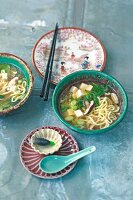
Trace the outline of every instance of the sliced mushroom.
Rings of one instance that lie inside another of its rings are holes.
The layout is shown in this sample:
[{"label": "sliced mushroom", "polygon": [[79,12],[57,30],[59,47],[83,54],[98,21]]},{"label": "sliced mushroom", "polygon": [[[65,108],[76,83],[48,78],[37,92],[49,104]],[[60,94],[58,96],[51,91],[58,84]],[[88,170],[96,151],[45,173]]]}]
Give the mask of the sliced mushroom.
[{"label": "sliced mushroom", "polygon": [[88,103],[90,102],[86,101],[84,103],[87,108],[88,108],[90,104]]},{"label": "sliced mushroom", "polygon": [[115,93],[111,93],[111,98],[114,103],[117,104],[119,103],[117,95]]},{"label": "sliced mushroom", "polygon": [[9,87],[15,85],[15,84],[18,79],[18,77],[14,77],[13,79],[9,81],[8,85]]},{"label": "sliced mushroom", "polygon": [[104,94],[107,96],[110,96],[112,94],[109,92]]},{"label": "sliced mushroom", "polygon": [[83,100],[83,103],[84,107],[88,108],[90,104],[88,101]]},{"label": "sliced mushroom", "polygon": [[91,101],[89,105],[89,106],[84,113],[84,115],[88,114],[92,109],[94,104],[94,101]]}]

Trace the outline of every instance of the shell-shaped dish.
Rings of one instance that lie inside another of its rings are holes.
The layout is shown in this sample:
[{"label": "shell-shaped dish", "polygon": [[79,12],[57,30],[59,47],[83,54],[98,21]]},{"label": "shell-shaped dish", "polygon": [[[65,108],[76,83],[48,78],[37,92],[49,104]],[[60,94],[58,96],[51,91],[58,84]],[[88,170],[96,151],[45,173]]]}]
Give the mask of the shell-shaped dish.
[{"label": "shell-shaped dish", "polygon": [[[62,144],[62,139],[60,134],[56,131],[52,129],[39,129],[41,130],[37,130],[32,136],[30,141],[31,145],[34,150],[35,151],[41,154],[46,154],[44,155],[52,154],[57,151],[58,151]],[[46,139],[50,141],[52,141],[56,144],[52,146],[48,145],[46,146],[42,146],[34,144],[33,143],[33,142],[36,137],[38,138],[42,138]]]}]

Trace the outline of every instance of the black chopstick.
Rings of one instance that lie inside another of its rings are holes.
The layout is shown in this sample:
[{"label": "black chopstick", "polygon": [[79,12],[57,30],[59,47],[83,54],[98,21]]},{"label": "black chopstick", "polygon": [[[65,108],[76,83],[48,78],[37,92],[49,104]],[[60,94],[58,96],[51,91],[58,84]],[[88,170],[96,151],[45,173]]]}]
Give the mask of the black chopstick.
[{"label": "black chopstick", "polygon": [[[48,83],[49,82],[48,77],[50,78],[52,77],[49,77],[49,69],[52,68],[51,65],[51,58],[52,60],[54,56],[53,51],[55,51],[55,46],[58,30],[58,23],[56,23],[54,34],[51,47],[50,53],[48,61],[46,68],[45,75],[43,81],[43,85],[41,90],[40,97],[43,97],[46,90],[46,86]],[[53,60],[52,63],[53,65]]]},{"label": "black chopstick", "polygon": [[46,84],[44,94],[44,101],[47,101],[48,100],[49,90],[51,82],[52,69],[54,57],[56,43],[56,39],[54,45],[53,49],[53,53],[51,57],[52,57],[51,60],[49,71]]},{"label": "black chopstick", "polygon": [[55,51],[56,41],[58,32],[58,28],[55,36],[54,44],[53,45],[53,49],[51,57],[51,61],[48,74],[47,80],[44,93],[44,101],[47,101],[48,100],[49,90],[51,82],[52,69],[53,65]]}]

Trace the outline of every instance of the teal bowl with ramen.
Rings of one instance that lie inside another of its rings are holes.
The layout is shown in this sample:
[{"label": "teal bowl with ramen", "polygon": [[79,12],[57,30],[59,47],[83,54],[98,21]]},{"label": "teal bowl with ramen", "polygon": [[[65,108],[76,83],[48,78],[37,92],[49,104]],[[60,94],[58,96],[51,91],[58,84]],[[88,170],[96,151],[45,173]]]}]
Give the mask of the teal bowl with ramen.
[{"label": "teal bowl with ramen", "polygon": [[32,73],[26,62],[24,61],[20,58],[14,55],[7,53],[0,53],[0,114],[4,114],[9,112],[18,108],[23,104],[25,103],[31,92],[33,84],[33,78]]},{"label": "teal bowl with ramen", "polygon": [[100,133],[111,130],[114,127],[121,122],[125,115],[127,110],[128,104],[128,100],[127,95],[124,89],[120,83],[113,77],[102,72],[90,70],[82,70],[73,73],[63,78],[58,84],[55,89],[53,94],[52,101],[53,108],[55,113],[62,123],[71,129],[77,132],[85,134],[89,134]]}]

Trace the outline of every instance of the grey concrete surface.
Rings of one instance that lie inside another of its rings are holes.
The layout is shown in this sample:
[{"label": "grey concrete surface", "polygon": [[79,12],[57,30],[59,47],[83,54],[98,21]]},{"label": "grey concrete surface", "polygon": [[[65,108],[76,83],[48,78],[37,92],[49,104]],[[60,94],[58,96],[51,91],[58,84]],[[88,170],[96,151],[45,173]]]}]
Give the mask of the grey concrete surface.
[{"label": "grey concrete surface", "polygon": [[[21,0],[0,0],[0,52],[7,52],[15,54],[25,60],[29,65],[33,72],[35,80],[33,91],[27,102],[19,109],[5,116],[0,117],[0,200],[133,200],[133,105],[133,69],[132,65],[133,53],[133,0],[75,0]],[[82,135],[74,132],[65,127],[57,118],[54,113],[51,105],[52,89],[50,94],[50,98],[48,102],[43,102],[39,97],[39,92],[42,85],[42,80],[32,65],[31,55],[33,47],[36,41],[41,35],[54,28],[56,21],[62,26],[78,26],[86,29],[98,36],[103,43],[107,51],[107,60],[105,72],[112,75],[120,81],[127,91],[129,98],[129,108],[126,116],[122,122],[115,128],[109,132],[99,135]],[[26,171],[20,163],[19,154],[19,148],[22,140],[29,131],[43,125],[53,125],[61,127],[69,131],[75,138],[79,144],[80,150],[90,145],[94,145],[98,148],[94,154],[79,161],[74,170],[64,177],[54,180],[43,180],[33,176]]]}]

